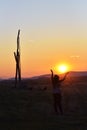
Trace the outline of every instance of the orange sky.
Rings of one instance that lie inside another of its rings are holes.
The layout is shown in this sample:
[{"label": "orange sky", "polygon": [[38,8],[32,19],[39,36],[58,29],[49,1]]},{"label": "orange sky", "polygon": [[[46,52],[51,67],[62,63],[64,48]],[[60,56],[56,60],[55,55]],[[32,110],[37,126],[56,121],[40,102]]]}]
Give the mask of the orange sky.
[{"label": "orange sky", "polygon": [[[62,40],[62,38],[60,39],[51,39],[53,38],[47,39],[38,40],[31,42],[33,43],[25,43],[25,40],[21,38],[23,37],[21,33],[20,37],[21,39],[21,64],[22,76],[24,77],[28,77],[36,75],[46,74],[50,73],[50,68],[53,68],[56,64],[60,64],[65,63],[71,66],[71,71],[80,71],[87,70],[86,68],[87,64],[86,56],[86,48],[80,45],[82,44],[86,44],[86,38],[83,42],[79,37],[78,41],[77,39],[66,39],[66,38]],[[13,52],[16,51],[16,40],[14,36],[14,46],[12,45],[10,46],[9,44],[8,48],[6,47],[3,48],[2,54],[0,59],[1,59],[0,73],[1,77],[7,77],[14,76],[15,74],[15,61],[14,57]],[[74,42],[75,44],[75,40],[77,44],[79,44],[79,46],[77,45],[73,45]],[[65,46],[71,43],[71,46],[67,47]]]},{"label": "orange sky", "polygon": [[87,18],[86,14],[87,10],[87,1],[78,1],[78,0],[70,2],[70,0],[67,0],[66,4],[64,1],[65,0],[61,0],[64,2],[54,0],[54,1],[45,0],[42,2],[33,0],[32,2],[27,1],[25,2],[21,1],[21,3],[16,0],[14,2],[10,1],[7,3],[3,0],[3,2],[0,2],[0,14],[1,18],[0,29],[0,77],[13,77],[15,74],[15,61],[13,53],[16,51],[16,42],[17,32],[19,28],[21,31],[20,35],[21,53],[21,63],[22,77],[29,77],[37,75],[47,74],[50,73],[50,68],[53,68],[56,64],[65,63],[70,65],[71,67],[71,71],[87,71],[87,50],[86,52],[87,44]]}]

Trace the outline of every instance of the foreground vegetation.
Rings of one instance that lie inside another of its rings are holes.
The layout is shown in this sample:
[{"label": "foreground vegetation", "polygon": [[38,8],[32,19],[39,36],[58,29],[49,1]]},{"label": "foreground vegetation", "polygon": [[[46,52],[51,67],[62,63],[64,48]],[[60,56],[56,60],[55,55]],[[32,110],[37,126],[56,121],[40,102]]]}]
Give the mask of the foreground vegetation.
[{"label": "foreground vegetation", "polygon": [[24,80],[20,87],[18,85],[16,89],[14,86],[14,81],[6,81],[0,82],[0,130],[26,130],[58,130],[56,129],[63,130],[86,130],[87,128],[87,80],[86,82],[87,77],[82,78],[78,78],[76,79],[72,78],[67,79],[67,80],[62,86],[63,97],[63,101],[64,115],[55,115],[54,111],[53,110],[53,101],[52,97],[50,80],[48,79],[30,80]]}]

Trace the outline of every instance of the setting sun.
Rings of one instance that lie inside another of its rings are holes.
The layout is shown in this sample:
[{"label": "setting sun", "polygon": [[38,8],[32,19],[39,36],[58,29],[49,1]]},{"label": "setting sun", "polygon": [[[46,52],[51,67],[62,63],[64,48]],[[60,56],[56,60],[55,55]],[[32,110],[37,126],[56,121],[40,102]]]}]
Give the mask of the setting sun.
[{"label": "setting sun", "polygon": [[58,71],[60,73],[64,73],[68,71],[69,71],[69,66],[65,64],[60,64],[62,65],[57,65],[56,67],[56,71]]},{"label": "setting sun", "polygon": [[58,68],[60,72],[64,73],[65,72],[67,71],[67,66],[63,65],[60,65],[62,66],[58,66],[60,67]]}]

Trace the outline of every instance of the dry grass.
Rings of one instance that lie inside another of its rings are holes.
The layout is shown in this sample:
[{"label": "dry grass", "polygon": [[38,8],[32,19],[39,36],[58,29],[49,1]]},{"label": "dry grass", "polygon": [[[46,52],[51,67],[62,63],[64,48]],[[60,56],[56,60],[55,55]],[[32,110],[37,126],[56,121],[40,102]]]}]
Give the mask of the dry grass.
[{"label": "dry grass", "polygon": [[[55,115],[54,111],[53,110],[53,103],[51,89],[51,84],[49,79],[38,80],[34,80],[30,81],[28,80],[23,82],[21,86],[16,88],[14,88],[14,82],[10,81],[8,81],[0,82],[0,130],[47,130],[58,130],[56,129],[63,130],[86,130],[87,128],[87,83],[86,79],[87,77],[83,78],[70,78],[62,85],[63,101],[64,115],[62,116]],[[47,90],[42,89],[47,86]],[[32,87],[34,89],[29,89]]]}]

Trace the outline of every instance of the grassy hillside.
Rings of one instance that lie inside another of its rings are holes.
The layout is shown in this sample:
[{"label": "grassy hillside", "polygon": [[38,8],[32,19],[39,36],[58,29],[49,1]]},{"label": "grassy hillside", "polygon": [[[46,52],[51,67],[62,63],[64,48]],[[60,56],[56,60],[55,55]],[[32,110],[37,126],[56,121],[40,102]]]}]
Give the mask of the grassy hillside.
[{"label": "grassy hillside", "polygon": [[[73,78],[68,78],[62,85],[61,90],[62,88],[63,101],[64,115],[55,115],[53,108],[53,107],[52,86],[49,78],[40,79],[36,80],[26,80],[22,82],[21,87],[17,86],[17,88],[14,87],[14,81],[6,81],[0,82],[0,130],[48,130],[86,130],[87,128],[87,77],[75,77],[77,78],[71,77]],[[43,88],[47,88],[46,90]]]}]

